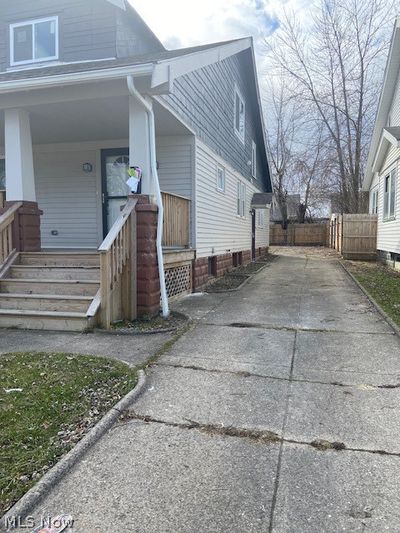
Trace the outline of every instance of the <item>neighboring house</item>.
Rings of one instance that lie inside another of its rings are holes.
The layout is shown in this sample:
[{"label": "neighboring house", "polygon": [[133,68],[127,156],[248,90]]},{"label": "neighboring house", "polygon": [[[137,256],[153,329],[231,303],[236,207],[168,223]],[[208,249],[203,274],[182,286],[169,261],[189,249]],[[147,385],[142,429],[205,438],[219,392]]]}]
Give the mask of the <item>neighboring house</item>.
[{"label": "neighboring house", "polygon": [[[301,201],[301,194],[288,194],[287,197],[287,220],[292,221],[297,221],[299,214],[299,208]],[[281,210],[275,196],[273,196],[270,215],[271,222],[277,223],[281,223],[283,220]]]},{"label": "neighboring house", "polygon": [[[2,0],[0,27],[0,189],[5,169],[6,203],[0,223],[0,325],[80,329],[99,320],[108,327],[111,320],[136,314],[134,298],[137,272],[137,313],[155,313],[160,307],[160,248],[157,260],[155,236],[157,231],[158,176],[164,203],[163,257],[167,292],[170,297],[189,290],[200,290],[211,276],[221,275],[229,268],[265,252],[269,244],[269,209],[271,186],[253,47],[251,38],[171,51],[167,51],[127,1],[115,0]],[[139,166],[142,170],[140,206],[128,201],[128,166]],[[133,226],[137,217],[137,243]]]},{"label": "neighboring house", "polygon": [[363,191],[369,191],[369,212],[378,216],[377,246],[379,255],[383,260],[400,265],[400,75],[400,18],[397,18],[395,25],[385,72],[384,81],[371,143],[363,186]]}]

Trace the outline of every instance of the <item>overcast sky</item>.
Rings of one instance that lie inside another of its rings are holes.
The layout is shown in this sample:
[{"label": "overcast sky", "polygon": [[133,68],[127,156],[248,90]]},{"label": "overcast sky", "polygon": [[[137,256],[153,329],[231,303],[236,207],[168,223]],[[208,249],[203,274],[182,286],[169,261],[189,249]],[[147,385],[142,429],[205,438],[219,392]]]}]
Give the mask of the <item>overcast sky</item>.
[{"label": "overcast sky", "polygon": [[306,19],[309,13],[313,0],[129,0],[167,48],[176,48],[221,41],[248,36],[254,37],[258,54],[262,52],[262,43],[264,38],[279,30],[279,18],[282,13],[283,9],[293,9]]}]

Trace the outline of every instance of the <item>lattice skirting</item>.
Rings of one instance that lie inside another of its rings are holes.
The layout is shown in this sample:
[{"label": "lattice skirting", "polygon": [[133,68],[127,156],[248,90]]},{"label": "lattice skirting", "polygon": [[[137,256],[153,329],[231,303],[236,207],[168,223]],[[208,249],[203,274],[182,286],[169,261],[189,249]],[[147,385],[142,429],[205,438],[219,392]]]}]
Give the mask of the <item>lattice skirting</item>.
[{"label": "lattice skirting", "polygon": [[192,289],[192,263],[190,262],[185,264],[181,264],[178,266],[173,266],[169,268],[165,269],[165,278],[166,284],[167,294],[169,298],[174,298],[186,294],[190,293]]}]

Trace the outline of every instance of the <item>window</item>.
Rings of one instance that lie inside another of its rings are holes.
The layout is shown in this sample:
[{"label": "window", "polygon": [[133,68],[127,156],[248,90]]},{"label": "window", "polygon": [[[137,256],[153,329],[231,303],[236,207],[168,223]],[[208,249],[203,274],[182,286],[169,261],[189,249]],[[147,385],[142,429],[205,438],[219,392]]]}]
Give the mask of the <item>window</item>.
[{"label": "window", "polygon": [[237,186],[237,215],[242,218],[245,218],[246,196],[246,186],[240,181],[238,181]]},{"label": "window", "polygon": [[257,212],[257,226],[260,228],[264,228],[265,224],[265,211],[262,209],[258,209]]},{"label": "window", "polygon": [[244,144],[245,138],[245,105],[244,100],[236,86],[235,89],[235,103],[234,107],[235,125],[235,133]]},{"label": "window", "polygon": [[225,192],[225,169],[222,167],[218,166],[217,169],[217,190],[223,192]]},{"label": "window", "polygon": [[58,59],[58,17],[41,19],[13,24],[10,25],[10,62],[11,66],[18,65]]},{"label": "window", "polygon": [[5,172],[5,159],[0,158],[0,191],[1,191],[6,189]]},{"label": "window", "polygon": [[395,217],[395,207],[396,201],[395,203],[396,189],[396,171],[392,169],[391,173],[384,178],[384,219],[390,219]]},{"label": "window", "polygon": [[376,188],[372,191],[371,198],[371,206],[370,210],[371,214],[377,214],[378,212],[378,188]]},{"label": "window", "polygon": [[254,178],[258,177],[257,176],[257,147],[254,141],[252,141],[252,149],[251,168],[251,173]]}]

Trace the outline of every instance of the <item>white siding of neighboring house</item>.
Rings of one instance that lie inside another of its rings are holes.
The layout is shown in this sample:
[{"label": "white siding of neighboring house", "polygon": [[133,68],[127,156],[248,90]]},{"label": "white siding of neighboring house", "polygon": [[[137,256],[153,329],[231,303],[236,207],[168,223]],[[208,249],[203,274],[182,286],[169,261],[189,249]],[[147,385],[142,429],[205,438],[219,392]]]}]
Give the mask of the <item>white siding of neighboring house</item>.
[{"label": "white siding of neighboring house", "polygon": [[[197,257],[205,257],[239,251],[251,250],[251,225],[250,204],[254,193],[259,191],[256,187],[234,170],[223,160],[201,142],[196,139],[196,241]],[[266,210],[264,228],[256,228],[256,247],[269,246],[269,210]],[[237,217],[237,183],[239,179],[246,185],[246,197],[245,218]],[[217,165],[222,165],[225,169],[225,192],[218,191],[216,177]]]},{"label": "white siding of neighboring house", "polygon": [[[393,150],[388,150],[388,155],[382,168],[382,171],[379,175],[379,179],[375,178],[372,183],[370,191],[370,203],[372,200],[372,192],[374,188],[378,186],[378,225],[377,248],[378,250],[400,254],[400,161],[395,159],[400,156],[400,149],[396,149],[397,154],[393,156]],[[394,167],[397,171],[396,194],[395,219],[386,221],[384,219],[384,187],[385,177]]]}]

